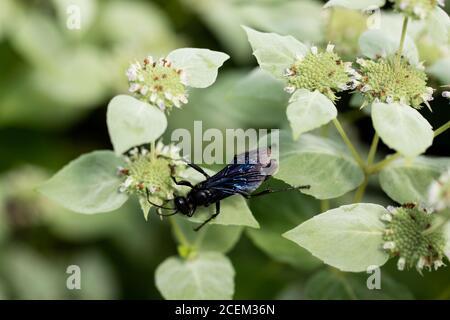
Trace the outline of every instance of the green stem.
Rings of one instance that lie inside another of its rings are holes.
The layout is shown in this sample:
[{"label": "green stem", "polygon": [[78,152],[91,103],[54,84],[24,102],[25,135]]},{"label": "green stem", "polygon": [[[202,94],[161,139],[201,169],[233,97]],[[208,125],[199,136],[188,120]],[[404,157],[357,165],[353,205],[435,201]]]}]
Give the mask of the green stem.
[{"label": "green stem", "polygon": [[172,227],[173,232],[177,240],[181,245],[185,246],[190,247],[191,245],[179,226],[175,218],[174,217],[170,217],[168,218]]},{"label": "green stem", "polygon": [[369,152],[367,160],[367,166],[371,166],[375,157],[375,156],[379,141],[379,137],[377,133],[378,132],[375,132]]},{"label": "green stem", "polygon": [[374,174],[380,171],[390,163],[395,160],[399,158],[401,155],[400,153],[396,153],[387,157],[383,160],[370,167],[368,171],[370,174]]},{"label": "green stem", "polygon": [[322,212],[328,211],[330,207],[330,201],[327,199],[325,199],[320,201],[321,211]]},{"label": "green stem", "polygon": [[367,175],[366,174],[363,182],[358,188],[355,194],[354,199],[354,203],[360,203],[364,195],[366,188],[368,184],[369,176]]},{"label": "green stem", "polygon": [[434,137],[436,137],[444,132],[450,128],[450,121],[449,121],[434,131]]},{"label": "green stem", "polygon": [[365,165],[361,157],[356,149],[351,142],[342,126],[337,118],[333,119],[333,121],[336,128],[349,149],[360,167],[361,167],[364,171],[366,166]]},{"label": "green stem", "polygon": [[[376,165],[369,166],[368,171],[369,174],[373,174],[378,172],[384,168],[386,166],[393,161],[397,159],[401,156],[401,154],[397,152],[387,157],[383,160],[375,164]],[[434,137],[438,136],[447,130],[450,129],[450,121],[448,121],[448,122],[441,126],[437,129],[434,132]]]},{"label": "green stem", "polygon": [[397,52],[397,65],[400,61],[401,57],[403,51],[407,30],[409,20],[407,16],[405,16],[403,22],[401,37],[400,42],[399,48]]}]

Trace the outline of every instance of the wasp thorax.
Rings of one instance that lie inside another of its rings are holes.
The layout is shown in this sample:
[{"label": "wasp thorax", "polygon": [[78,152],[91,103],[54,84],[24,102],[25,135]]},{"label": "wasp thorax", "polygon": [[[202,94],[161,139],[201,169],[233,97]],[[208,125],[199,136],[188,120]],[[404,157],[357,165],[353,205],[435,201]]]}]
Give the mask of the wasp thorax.
[{"label": "wasp thorax", "polygon": [[360,72],[362,76],[361,83],[357,88],[365,97],[368,103],[375,101],[390,103],[397,102],[409,105],[417,109],[421,108],[422,104],[426,104],[429,108],[429,101],[433,100],[433,88],[427,86],[427,76],[423,70],[412,65],[404,59],[391,59],[381,58],[375,61],[371,60],[367,60],[359,58],[357,62],[360,66]]},{"label": "wasp thorax", "polygon": [[169,110],[174,106],[178,108],[187,103],[186,76],[183,70],[175,68],[169,60],[163,58],[156,61],[150,56],[144,59],[143,63],[136,62],[130,65],[126,73],[129,81],[129,91],[133,93],[139,98],[159,107],[162,110]]},{"label": "wasp thorax", "polygon": [[399,258],[398,263],[398,269],[403,270],[407,268],[415,267],[420,272],[426,266],[430,271],[432,268],[436,269],[443,265],[444,249],[446,241],[441,228],[433,229],[434,224],[436,217],[417,206],[411,205],[410,206],[396,208],[388,207],[389,212],[381,218],[386,223],[386,227],[383,237],[384,242],[383,249],[388,251],[391,255]]},{"label": "wasp thorax", "polygon": [[389,0],[394,3],[394,8],[399,11],[408,16],[414,19],[423,19],[427,18],[430,13],[439,5],[444,7],[444,0]]},{"label": "wasp thorax", "polygon": [[143,197],[149,196],[155,202],[160,203],[174,198],[175,186],[171,177],[178,177],[185,167],[184,162],[180,160],[179,148],[173,145],[165,146],[159,142],[154,150],[140,149],[136,148],[130,151],[128,156],[125,159],[127,163],[126,167],[118,168],[119,175],[123,176],[124,180],[119,191],[122,192],[133,193]]},{"label": "wasp thorax", "polygon": [[339,56],[333,50],[335,46],[328,44],[326,52],[318,52],[317,47],[312,47],[311,52],[304,56],[298,56],[294,64],[286,70],[285,75],[287,77],[288,83],[285,89],[287,92],[292,93],[297,89],[306,89],[312,91],[317,90],[333,101],[337,100],[335,93],[354,88],[358,83],[359,75],[351,66],[351,62],[343,62]]}]

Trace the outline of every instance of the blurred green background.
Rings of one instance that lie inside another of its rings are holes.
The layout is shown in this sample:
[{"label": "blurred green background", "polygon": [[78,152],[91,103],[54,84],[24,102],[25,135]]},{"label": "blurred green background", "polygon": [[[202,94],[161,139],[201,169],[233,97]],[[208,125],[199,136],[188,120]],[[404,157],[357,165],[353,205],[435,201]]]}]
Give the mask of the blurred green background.
[{"label": "blurred green background", "polygon": [[[219,72],[218,81],[208,89],[190,91],[189,105],[170,114],[168,134],[177,127],[192,128],[194,120],[202,120],[204,128],[282,128],[287,126],[285,111],[287,97],[280,84],[256,69],[256,64],[240,25],[248,25],[258,29],[292,35],[307,43],[324,44],[332,40],[347,59],[353,59],[358,55],[357,40],[364,28],[367,17],[355,12],[336,10],[333,14],[322,10],[323,1],[239,0],[174,0],[136,1],[98,0],[0,0],[0,299],[93,299],[161,298],[154,284],[154,270],[166,257],[176,254],[176,246],[167,224],[154,218],[146,222],[139,208],[131,202],[116,212],[89,216],[68,212],[35,193],[34,188],[69,161],[88,151],[111,148],[105,121],[106,105],[112,97],[127,90],[125,70],[129,63],[148,54],[163,55],[178,47],[201,47],[226,52],[232,57]],[[261,230],[245,231],[229,255],[236,270],[236,299],[292,299],[315,298],[342,299],[367,298],[403,298],[450,299],[450,268],[445,268],[420,276],[416,271],[398,272],[392,262],[383,267],[383,291],[368,292],[365,281],[368,275],[343,273],[327,267],[282,238],[280,234],[320,211],[320,203],[309,196],[276,194],[250,202],[252,211],[262,226]],[[370,117],[358,110],[358,99],[343,95],[337,106],[349,131],[362,150],[367,150],[373,134]],[[415,36],[422,58],[427,60],[433,87],[450,83],[450,70],[433,67],[449,58],[448,43],[435,43],[419,31]],[[450,119],[450,108],[447,101],[437,96],[431,112],[420,110],[435,128]],[[82,269],[82,290],[66,290],[66,268],[74,263]],[[70,3],[79,5],[82,13],[81,30],[71,30],[66,27],[67,7]],[[448,132],[438,138],[428,152],[432,155],[449,156],[450,136]],[[373,182],[365,200],[385,204],[392,203]],[[336,205],[352,202],[349,195],[331,202]],[[279,246],[278,254],[273,253],[274,246]],[[389,151],[384,145],[381,150],[385,153]]]}]

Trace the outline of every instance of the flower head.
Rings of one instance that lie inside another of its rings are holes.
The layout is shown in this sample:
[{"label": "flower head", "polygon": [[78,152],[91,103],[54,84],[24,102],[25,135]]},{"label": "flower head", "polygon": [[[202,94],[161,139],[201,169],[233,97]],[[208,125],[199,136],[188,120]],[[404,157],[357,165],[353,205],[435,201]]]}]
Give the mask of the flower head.
[{"label": "flower head", "polygon": [[359,75],[351,66],[351,63],[342,61],[340,57],[334,51],[334,45],[329,44],[325,52],[319,52],[318,48],[313,46],[310,51],[306,56],[299,56],[292,66],[286,70],[285,74],[288,84],[285,89],[287,92],[292,93],[297,89],[303,88],[312,91],[317,90],[333,101],[337,100],[335,93],[355,88],[358,83]]},{"label": "flower head", "polygon": [[161,204],[174,198],[174,193],[177,189],[171,177],[178,178],[185,168],[185,164],[180,155],[180,149],[174,145],[168,145],[158,142],[155,148],[151,150],[143,148],[140,149],[136,148],[131,150],[125,158],[127,166],[118,168],[118,174],[123,177],[123,182],[118,191],[132,194],[136,194],[140,197],[141,203],[147,203],[147,196],[152,203]]},{"label": "flower head", "polygon": [[444,6],[444,0],[389,0],[394,3],[394,8],[399,11],[408,16],[414,19],[418,19],[422,20],[428,17],[429,14],[438,6]]},{"label": "flower head", "polygon": [[358,89],[365,97],[369,103],[376,101],[389,103],[398,102],[406,104],[418,109],[421,108],[422,102],[429,107],[428,101],[434,100],[432,96],[434,89],[427,86],[427,76],[424,71],[410,64],[403,58],[398,62],[391,58],[380,58],[376,61],[359,58],[357,62],[360,66],[360,72],[362,76]]},{"label": "flower head", "polygon": [[174,106],[178,108],[187,103],[186,76],[183,70],[175,68],[171,62],[167,58],[162,58],[156,61],[150,55],[141,62],[132,63],[127,70],[126,74],[129,84],[129,91],[135,95],[136,97],[156,106],[162,110],[166,110],[170,111]]},{"label": "flower head", "polygon": [[429,188],[428,199],[430,204],[434,210],[439,211],[450,208],[450,167],[446,172],[441,175],[438,179],[432,182]]},{"label": "flower head", "polygon": [[444,258],[445,238],[441,229],[431,230],[435,216],[428,213],[423,209],[411,204],[402,207],[394,208],[390,207],[388,210],[391,217],[387,219],[383,216],[383,220],[386,226],[383,236],[384,243],[382,248],[391,254],[391,256],[399,258],[397,265],[399,270],[414,267],[420,272],[425,267],[430,269],[434,267],[436,269],[444,265],[442,259]]}]

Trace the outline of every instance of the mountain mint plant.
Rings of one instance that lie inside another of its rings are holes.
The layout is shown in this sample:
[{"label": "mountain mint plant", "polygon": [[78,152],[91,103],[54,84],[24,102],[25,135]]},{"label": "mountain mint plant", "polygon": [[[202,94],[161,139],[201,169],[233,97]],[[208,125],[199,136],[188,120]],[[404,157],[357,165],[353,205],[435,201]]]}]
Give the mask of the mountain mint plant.
[{"label": "mountain mint plant", "polygon": [[[235,195],[224,201],[219,216],[198,233],[192,232],[192,225],[203,221],[213,212],[203,208],[191,218],[174,216],[168,217],[178,248],[179,257],[170,257],[156,269],[155,284],[165,299],[232,299],[234,291],[234,268],[225,254],[238,240],[244,229],[254,243],[272,258],[298,268],[316,270],[324,263],[343,272],[364,272],[374,267],[381,267],[390,259],[394,259],[398,270],[416,269],[419,273],[444,268],[450,256],[449,185],[450,157],[431,157],[424,154],[437,138],[450,128],[450,121],[441,119],[442,126],[433,129],[428,121],[434,97],[450,98],[450,93],[435,85],[439,78],[433,68],[425,68],[408,27],[410,20],[419,20],[420,34],[427,34],[435,41],[437,33],[445,33],[445,43],[435,44],[449,46],[450,18],[440,7],[442,1],[416,0],[392,0],[396,14],[392,13],[401,29],[390,28],[386,30],[359,28],[357,36],[334,40],[324,37],[324,42],[315,44],[300,41],[289,35],[261,32],[247,26],[243,28],[261,70],[252,74],[252,81],[244,81],[252,95],[264,94],[251,86],[271,84],[267,90],[284,98],[283,89],[291,95],[286,101],[286,122],[291,128],[280,132],[279,169],[274,178],[292,186],[311,185],[300,191],[320,203],[320,212],[307,219],[296,217],[302,209],[295,207],[289,208],[291,216],[282,223],[274,220],[275,212],[254,219],[245,198]],[[152,203],[171,209],[174,196],[187,193],[186,187],[175,184],[174,180],[186,180],[194,185],[205,178],[187,166],[188,159],[182,158],[178,147],[161,139],[174,107],[185,114],[189,113],[189,88],[207,88],[215,82],[219,67],[229,58],[226,54],[204,49],[185,48],[173,51],[164,58],[145,57],[132,63],[125,72],[129,86],[129,95],[118,95],[109,102],[106,119],[113,150],[96,151],[79,157],[58,172],[39,189],[42,193],[70,210],[86,214],[114,211],[131,198],[137,198],[146,218],[152,224]],[[352,95],[360,108],[353,110],[362,117],[370,116],[375,132],[367,155],[348,132],[349,126],[339,104],[345,95]],[[335,13],[352,12],[362,19],[364,10],[378,8],[386,2],[381,0],[357,1],[331,0],[324,7],[332,20]],[[390,206],[373,203],[375,198],[366,197],[366,188],[375,188],[378,184],[389,198]],[[378,151],[378,145],[382,142],[394,152],[384,157]],[[257,206],[259,200],[255,199],[249,203]],[[358,42],[346,47],[352,39]]]}]

